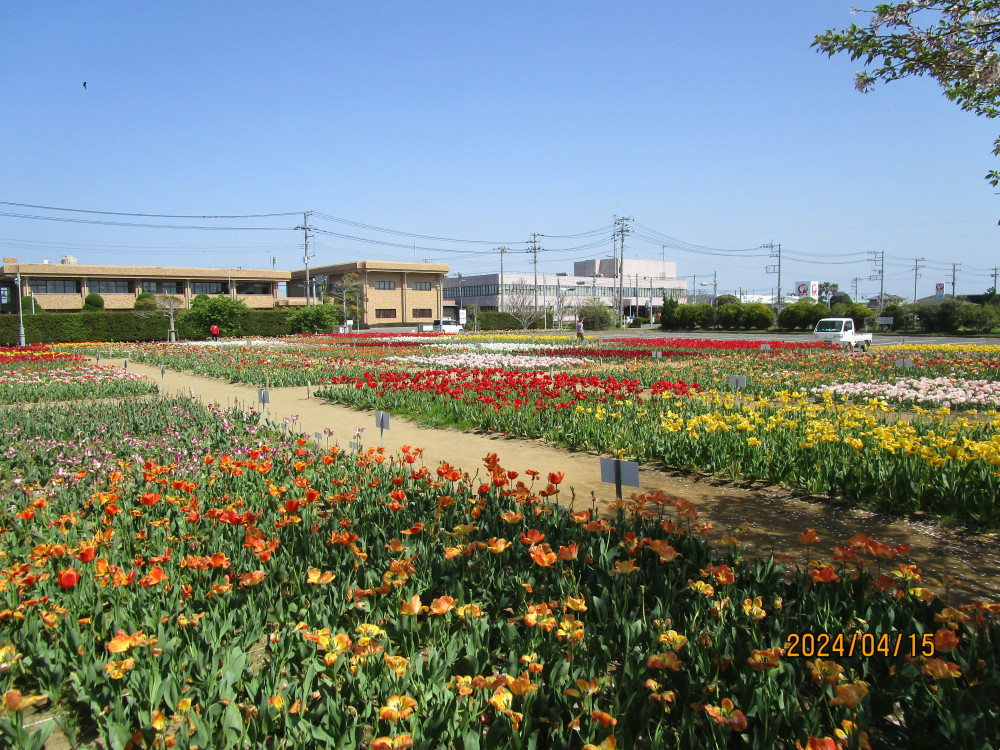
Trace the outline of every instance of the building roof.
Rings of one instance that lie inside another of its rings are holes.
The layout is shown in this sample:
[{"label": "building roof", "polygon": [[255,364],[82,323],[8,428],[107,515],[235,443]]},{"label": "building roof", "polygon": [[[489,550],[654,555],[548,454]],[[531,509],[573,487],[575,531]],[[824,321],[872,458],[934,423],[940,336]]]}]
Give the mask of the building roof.
[{"label": "building roof", "polygon": [[[406,272],[421,272],[439,274],[448,274],[451,265],[434,263],[361,260],[335,264],[312,267],[308,270],[311,276],[337,276],[350,273],[379,272],[389,272],[393,273]],[[305,268],[290,272],[291,278],[298,279],[305,277]]]},{"label": "building roof", "polygon": [[82,277],[93,278],[108,277],[219,280],[230,280],[228,279],[284,282],[290,279],[290,272],[282,270],[265,270],[234,268],[197,268],[181,267],[86,265],[71,263],[54,263],[50,264],[9,262],[6,258],[2,268],[2,276],[12,277],[19,272],[25,277],[36,278]]}]

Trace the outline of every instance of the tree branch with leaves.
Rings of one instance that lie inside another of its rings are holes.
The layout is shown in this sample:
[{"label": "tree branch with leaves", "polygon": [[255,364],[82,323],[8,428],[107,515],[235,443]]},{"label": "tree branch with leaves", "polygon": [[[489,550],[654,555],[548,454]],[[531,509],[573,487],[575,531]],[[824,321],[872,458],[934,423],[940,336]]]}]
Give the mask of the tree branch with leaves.
[{"label": "tree branch with leaves", "polygon": [[[1000,115],[1000,60],[997,50],[1000,39],[1000,0],[963,0],[959,2],[934,0],[910,0],[904,2],[877,5],[871,10],[851,9],[854,14],[862,13],[868,16],[868,25],[852,24],[848,29],[830,30],[815,37],[814,45],[830,56],[845,52],[854,60],[864,60],[865,69],[856,75],[855,84],[859,91],[868,92],[879,82],[885,83],[912,76],[929,76],[938,81],[947,97],[965,110],[992,119]],[[992,169],[985,178],[994,186],[1000,185],[1000,172]],[[1000,138],[994,141],[993,155],[1000,155]]]}]

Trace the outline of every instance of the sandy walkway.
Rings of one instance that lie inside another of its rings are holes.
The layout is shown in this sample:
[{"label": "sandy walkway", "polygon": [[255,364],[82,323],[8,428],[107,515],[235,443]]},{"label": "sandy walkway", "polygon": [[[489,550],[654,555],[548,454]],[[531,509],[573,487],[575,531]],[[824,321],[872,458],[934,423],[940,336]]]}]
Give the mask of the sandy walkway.
[{"label": "sandy walkway", "polygon": [[[804,552],[796,537],[805,528],[815,528],[821,538],[820,550],[827,550],[860,532],[892,545],[908,542],[912,549],[911,559],[932,579],[944,572],[964,580],[966,597],[1000,600],[1000,539],[995,535],[970,538],[921,522],[882,516],[822,501],[797,498],[780,489],[759,484],[748,486],[658,469],[641,468],[639,489],[624,488],[628,492],[659,490],[689,500],[718,531],[713,538],[718,539],[722,532],[749,521],[751,532],[746,539],[756,551],[786,553],[798,558]],[[482,469],[485,455],[496,452],[502,466],[510,470],[564,471],[563,488],[575,488],[578,508],[589,505],[592,492],[602,507],[614,499],[614,485],[601,483],[599,455],[572,451],[539,441],[448,429],[424,429],[398,416],[391,416],[391,429],[385,432],[385,448],[392,449],[404,444],[424,448],[424,461],[431,467],[445,461],[472,474]],[[359,426],[365,429],[361,440],[365,447],[380,444],[373,414],[307,398],[306,387],[271,388],[267,415],[274,421],[297,414],[296,428],[310,435],[332,428],[332,439],[345,447]],[[227,405],[238,403],[257,409],[257,388],[168,370],[164,379],[168,395],[193,395],[202,401]],[[128,362],[128,370],[149,375],[159,384],[160,368]],[[123,361],[102,359],[102,364],[121,366]]]}]

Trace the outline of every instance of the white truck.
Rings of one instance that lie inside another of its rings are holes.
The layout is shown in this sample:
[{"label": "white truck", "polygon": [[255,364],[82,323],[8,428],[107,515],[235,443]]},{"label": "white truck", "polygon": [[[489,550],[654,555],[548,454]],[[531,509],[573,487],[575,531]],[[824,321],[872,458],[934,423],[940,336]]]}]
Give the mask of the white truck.
[{"label": "white truck", "polygon": [[864,352],[872,343],[872,333],[858,333],[855,329],[854,321],[850,318],[826,318],[819,321],[814,328],[814,337],[818,340],[846,347],[851,347]]},{"label": "white truck", "polygon": [[434,320],[431,330],[436,333],[448,333],[452,334],[464,332],[464,326],[453,319],[447,318],[436,320]]}]

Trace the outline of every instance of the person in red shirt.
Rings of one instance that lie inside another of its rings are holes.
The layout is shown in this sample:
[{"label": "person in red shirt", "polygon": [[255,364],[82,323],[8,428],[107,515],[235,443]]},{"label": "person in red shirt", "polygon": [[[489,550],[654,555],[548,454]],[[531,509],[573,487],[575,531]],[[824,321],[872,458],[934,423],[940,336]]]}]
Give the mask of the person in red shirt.
[{"label": "person in red shirt", "polygon": [[213,341],[217,341],[220,331],[218,325],[213,323],[210,329]]}]

